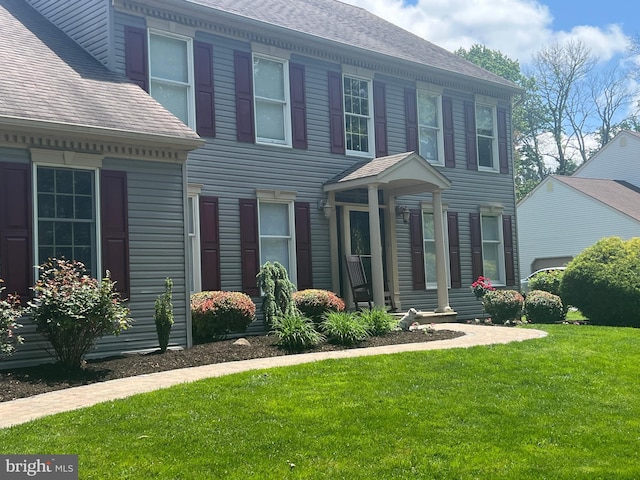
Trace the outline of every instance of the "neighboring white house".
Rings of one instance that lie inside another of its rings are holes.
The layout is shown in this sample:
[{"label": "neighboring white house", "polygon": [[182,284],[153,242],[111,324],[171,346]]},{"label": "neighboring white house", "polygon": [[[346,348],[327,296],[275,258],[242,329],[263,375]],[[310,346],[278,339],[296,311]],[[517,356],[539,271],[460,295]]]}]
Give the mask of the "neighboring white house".
[{"label": "neighboring white house", "polygon": [[617,236],[626,239],[640,235],[640,133],[625,131],[620,133],[569,177],[552,175],[543,181],[517,205],[517,217],[519,244],[520,272],[523,277],[540,268],[564,265],[584,249],[604,237]]}]

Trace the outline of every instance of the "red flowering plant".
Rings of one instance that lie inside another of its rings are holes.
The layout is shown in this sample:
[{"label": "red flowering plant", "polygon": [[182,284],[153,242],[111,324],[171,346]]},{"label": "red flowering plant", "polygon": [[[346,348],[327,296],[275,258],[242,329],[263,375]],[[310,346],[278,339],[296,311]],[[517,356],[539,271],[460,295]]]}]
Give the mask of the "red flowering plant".
[{"label": "red flowering plant", "polygon": [[306,289],[294,292],[292,296],[296,306],[304,315],[313,320],[316,324],[320,323],[324,315],[329,312],[342,312],[345,308],[345,302],[334,293],[330,291],[318,289]]},{"label": "red flowering plant", "polygon": [[492,291],[496,290],[492,285],[489,278],[483,276],[479,276],[476,281],[471,284],[471,288],[476,298],[477,299],[481,300],[488,291]]},{"label": "red flowering plant", "polygon": [[[23,340],[21,336],[15,333],[15,330],[21,327],[16,321],[22,314],[19,297],[15,295],[9,294],[4,299],[0,298],[0,358],[6,355],[10,355],[15,351],[16,345],[21,344]],[[6,289],[0,286],[0,294]],[[0,282],[4,282],[1,278]]]},{"label": "red flowering plant", "polygon": [[240,333],[245,332],[248,326],[255,319],[256,307],[250,296],[241,292],[223,291],[205,291],[191,295],[191,312],[194,337],[200,343],[224,337],[227,333]]}]

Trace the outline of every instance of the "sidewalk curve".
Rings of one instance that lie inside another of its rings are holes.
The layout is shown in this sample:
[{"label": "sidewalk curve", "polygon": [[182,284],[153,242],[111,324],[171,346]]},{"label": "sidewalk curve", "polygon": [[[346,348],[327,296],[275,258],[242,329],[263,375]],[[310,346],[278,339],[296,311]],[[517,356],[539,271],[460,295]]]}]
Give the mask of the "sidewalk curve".
[{"label": "sidewalk curve", "polygon": [[0,428],[5,428],[45,416],[90,406],[103,402],[113,400],[210,377],[217,377],[252,370],[293,365],[328,359],[336,359],[414,351],[462,348],[482,345],[499,344],[545,337],[547,332],[533,329],[494,327],[456,323],[434,324],[434,329],[462,331],[466,335],[452,339],[419,343],[401,344],[367,348],[312,353],[229,362],[167,371],[95,383],[46,393],[30,397],[0,403]]}]

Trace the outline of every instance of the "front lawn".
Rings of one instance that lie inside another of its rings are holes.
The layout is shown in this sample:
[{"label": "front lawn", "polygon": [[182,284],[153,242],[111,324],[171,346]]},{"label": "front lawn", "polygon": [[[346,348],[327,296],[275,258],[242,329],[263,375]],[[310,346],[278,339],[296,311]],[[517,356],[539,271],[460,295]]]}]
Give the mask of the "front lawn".
[{"label": "front lawn", "polygon": [[335,479],[464,479],[469,478],[550,479],[640,479],[640,390],[637,383],[640,360],[640,329],[564,325],[539,326],[550,333],[547,338],[504,345],[334,360],[207,380],[55,416],[0,431],[0,453],[75,453],[80,455],[80,479],[102,479],[248,479],[326,478]]}]

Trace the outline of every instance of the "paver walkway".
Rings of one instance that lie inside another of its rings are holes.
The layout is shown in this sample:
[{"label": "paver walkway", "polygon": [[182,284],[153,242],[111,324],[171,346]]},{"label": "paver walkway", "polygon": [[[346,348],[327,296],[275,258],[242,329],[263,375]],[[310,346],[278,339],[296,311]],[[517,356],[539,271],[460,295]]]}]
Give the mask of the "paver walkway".
[{"label": "paver walkway", "polygon": [[204,378],[217,377],[250,370],[293,365],[321,360],[396,353],[402,352],[470,347],[474,346],[506,343],[544,337],[548,333],[533,329],[494,327],[455,323],[434,324],[435,329],[463,331],[466,335],[453,339],[447,340],[325,352],[321,352],[239,361],[187,368],[107,381],[50,392],[31,397],[0,403],[0,429],[49,415],[94,405],[103,402],[122,398]]}]

